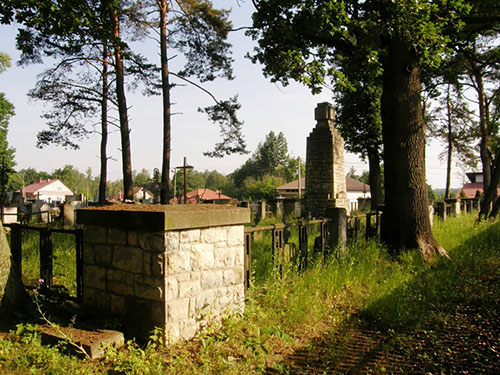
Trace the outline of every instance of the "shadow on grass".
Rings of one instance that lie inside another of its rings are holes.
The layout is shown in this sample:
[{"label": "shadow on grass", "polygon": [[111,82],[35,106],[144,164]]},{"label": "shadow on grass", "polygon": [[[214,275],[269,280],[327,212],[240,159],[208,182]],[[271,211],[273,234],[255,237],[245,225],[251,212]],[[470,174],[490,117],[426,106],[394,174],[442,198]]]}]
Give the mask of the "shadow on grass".
[{"label": "shadow on grass", "polygon": [[[409,281],[369,302],[355,314],[334,327],[325,335],[310,342],[308,346],[299,349],[287,357],[280,370],[269,369],[268,373],[307,374],[419,373],[446,374],[497,374],[500,367],[500,288],[500,222],[482,231],[450,251],[452,261],[441,259],[431,266],[415,267]],[[404,266],[404,255],[401,260]]]}]

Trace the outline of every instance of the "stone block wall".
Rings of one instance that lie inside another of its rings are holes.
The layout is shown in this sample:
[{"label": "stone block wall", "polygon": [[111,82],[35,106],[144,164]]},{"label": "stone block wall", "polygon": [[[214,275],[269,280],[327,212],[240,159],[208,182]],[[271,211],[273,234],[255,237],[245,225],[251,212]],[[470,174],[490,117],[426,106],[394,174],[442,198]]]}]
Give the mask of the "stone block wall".
[{"label": "stone block wall", "polygon": [[165,328],[170,338],[191,338],[201,326],[207,323],[208,319],[218,317],[227,310],[242,311],[244,303],[244,252],[243,243],[244,229],[242,225],[166,232],[166,250],[167,266],[165,282],[166,286],[166,302],[167,322]]},{"label": "stone block wall", "polygon": [[[244,222],[249,222],[249,210],[241,208],[223,209],[216,206],[196,212],[195,208],[186,209],[169,205],[164,217],[149,213],[84,209],[79,211],[78,222],[84,225],[84,277],[83,302],[87,307],[121,319],[126,333],[141,340],[147,340],[154,327],[162,328],[169,340],[189,339],[211,319],[217,319],[226,311],[242,311],[244,304]],[[194,229],[188,224],[195,221]],[[183,213],[182,218],[175,216]]]}]

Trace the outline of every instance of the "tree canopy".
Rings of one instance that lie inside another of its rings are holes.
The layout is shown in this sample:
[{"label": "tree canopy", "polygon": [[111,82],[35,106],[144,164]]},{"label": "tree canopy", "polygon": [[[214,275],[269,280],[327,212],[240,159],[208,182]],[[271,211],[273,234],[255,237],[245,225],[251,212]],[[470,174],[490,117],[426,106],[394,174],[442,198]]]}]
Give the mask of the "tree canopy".
[{"label": "tree canopy", "polygon": [[427,186],[425,180],[425,125],[423,121],[420,93],[422,68],[429,66],[438,66],[443,56],[466,39],[499,25],[500,5],[495,1],[438,0],[434,1],[399,1],[391,2],[383,0],[363,1],[356,0],[344,1],[333,0],[318,2],[307,0],[295,0],[284,2],[277,0],[256,0],[256,11],[253,16],[254,28],[249,32],[258,43],[252,60],[262,62],[264,74],[272,80],[287,85],[291,79],[307,85],[315,94],[327,86],[353,79],[341,65],[342,59],[359,53],[366,58],[366,63],[378,66],[382,74],[381,118],[384,150],[385,182],[385,203],[382,237],[395,254],[406,248],[418,248],[426,259],[431,259],[434,254],[447,254],[433,237],[428,214]]}]

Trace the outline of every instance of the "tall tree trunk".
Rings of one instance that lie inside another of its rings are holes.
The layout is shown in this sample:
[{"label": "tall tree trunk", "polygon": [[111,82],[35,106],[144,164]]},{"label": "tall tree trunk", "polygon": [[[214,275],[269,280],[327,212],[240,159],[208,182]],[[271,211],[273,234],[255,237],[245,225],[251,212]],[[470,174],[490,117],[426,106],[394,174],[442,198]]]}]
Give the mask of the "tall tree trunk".
[{"label": "tall tree trunk", "polygon": [[447,133],[447,143],[448,141],[447,148],[448,146],[447,153],[447,162],[446,179],[445,198],[450,198],[451,169],[452,165],[452,152],[453,148],[452,137],[452,114],[451,107],[450,90],[450,86],[448,83],[447,94]]},{"label": "tall tree trunk", "polygon": [[118,15],[115,9],[111,9],[111,13],[110,15],[113,22],[114,40],[115,74],[116,72],[116,90],[120,123],[121,145],[124,194],[123,199],[133,201],[133,186],[131,160],[130,133],[128,121],[128,110],[126,101],[124,81],[124,70],[120,41],[120,32]]},{"label": "tall tree trunk", "polygon": [[102,82],[102,91],[101,114],[101,133],[100,156],[100,170],[99,193],[99,204],[104,205],[106,201],[107,166],[107,157],[108,121],[107,113],[108,97],[108,52],[106,44],[103,44],[103,59]]},{"label": "tall tree trunk", "polygon": [[[490,183],[487,190],[485,190],[481,203],[479,215],[480,221],[482,218],[487,219],[488,215],[493,218],[497,216],[499,207],[498,207],[500,199],[496,199],[497,197],[497,188],[500,182],[500,148],[495,156],[495,161]],[[491,212],[489,211],[492,206]]]},{"label": "tall tree trunk", "polygon": [[436,254],[447,255],[446,251],[436,242],[431,229],[428,206],[427,186],[425,176],[425,126],[423,121],[420,94],[421,87],[420,78],[420,70],[416,65],[416,61],[406,43],[391,39],[388,43],[388,54],[383,63],[383,92],[381,101],[383,132],[385,179],[385,206],[383,214],[381,231],[382,239],[389,247],[393,254],[397,255],[404,249],[418,249],[425,260],[429,260]]},{"label": "tall tree trunk", "polygon": [[368,150],[369,174],[369,178],[371,201],[371,210],[376,211],[379,205],[383,203],[381,182],[381,178],[380,157],[378,150]]},{"label": "tall tree trunk", "polygon": [[[472,74],[478,99],[479,107],[479,122],[481,138],[480,143],[480,156],[482,165],[483,177],[483,194],[486,194],[491,182],[491,159],[489,153],[489,140],[488,115],[486,97],[484,85],[481,68],[471,59],[469,59]],[[481,201],[481,205],[479,219],[487,217],[490,211],[491,205],[491,199],[488,203],[484,198]]]},{"label": "tall tree trunk", "polygon": [[171,108],[170,95],[169,72],[167,51],[166,28],[167,0],[160,0],[158,5],[160,9],[160,39],[161,61],[162,94],[163,104],[163,147],[162,170],[161,179],[160,202],[162,204],[168,204],[170,191],[170,169],[171,135]]}]

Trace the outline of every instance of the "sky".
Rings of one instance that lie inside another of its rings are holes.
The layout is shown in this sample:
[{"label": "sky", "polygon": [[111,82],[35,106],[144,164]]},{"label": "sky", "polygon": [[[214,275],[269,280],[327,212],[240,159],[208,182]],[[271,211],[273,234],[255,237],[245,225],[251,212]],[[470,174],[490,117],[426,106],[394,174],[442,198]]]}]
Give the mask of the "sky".
[{"label": "sky", "polygon": [[[237,94],[242,107],[238,114],[243,123],[243,131],[249,151],[253,151],[272,129],[275,133],[283,132],[287,140],[290,154],[305,161],[306,139],[315,125],[314,109],[319,102],[332,102],[332,93],[327,91],[313,96],[307,88],[295,83],[285,87],[270,82],[262,73],[262,67],[251,62],[245,55],[252,50],[255,44],[242,30],[230,34],[230,41],[233,45],[234,71],[235,79],[231,81],[220,80],[204,85],[219,99],[227,99]],[[36,148],[36,136],[39,131],[47,129],[41,116],[44,110],[44,103],[32,101],[26,94],[35,86],[37,75],[52,65],[48,63],[21,67],[16,64],[20,54],[15,48],[16,25],[5,26],[0,27],[0,51],[10,55],[13,63],[11,68],[0,74],[0,90],[15,107],[16,114],[9,122],[8,144],[16,149],[16,169],[32,168],[49,173],[70,163],[83,173],[89,166],[94,176],[99,174],[99,135],[89,133],[89,138],[80,143],[80,150],[66,149],[53,145],[40,149]],[[211,150],[219,140],[218,126],[209,122],[205,115],[198,112],[198,108],[214,104],[211,98],[197,88],[184,86],[174,88],[172,95],[173,110],[171,168],[182,165],[184,156],[197,171],[214,170],[227,174],[240,167],[250,155],[233,155],[222,158],[211,158],[204,156],[203,152]],[[144,96],[139,91],[127,94],[131,135],[132,168],[137,171],[145,169],[151,173],[155,167],[161,170],[162,136],[162,115],[161,98]],[[444,161],[440,161],[438,156],[443,146],[434,141],[426,148],[426,161],[427,179],[433,188],[444,188],[446,167]],[[252,1],[214,0],[215,6],[232,9],[231,18],[234,28],[251,26]],[[108,180],[121,179],[121,165],[119,132],[116,128],[109,137],[108,155],[115,159],[108,162]],[[147,39],[132,45],[134,49],[143,54],[152,61],[159,61],[158,52],[155,41]],[[359,175],[368,168],[367,164],[354,155],[346,153],[346,173],[353,166]],[[452,187],[460,187],[464,181],[463,172],[455,168],[452,178]],[[181,68],[182,62],[179,56],[169,61],[171,69]]]}]

